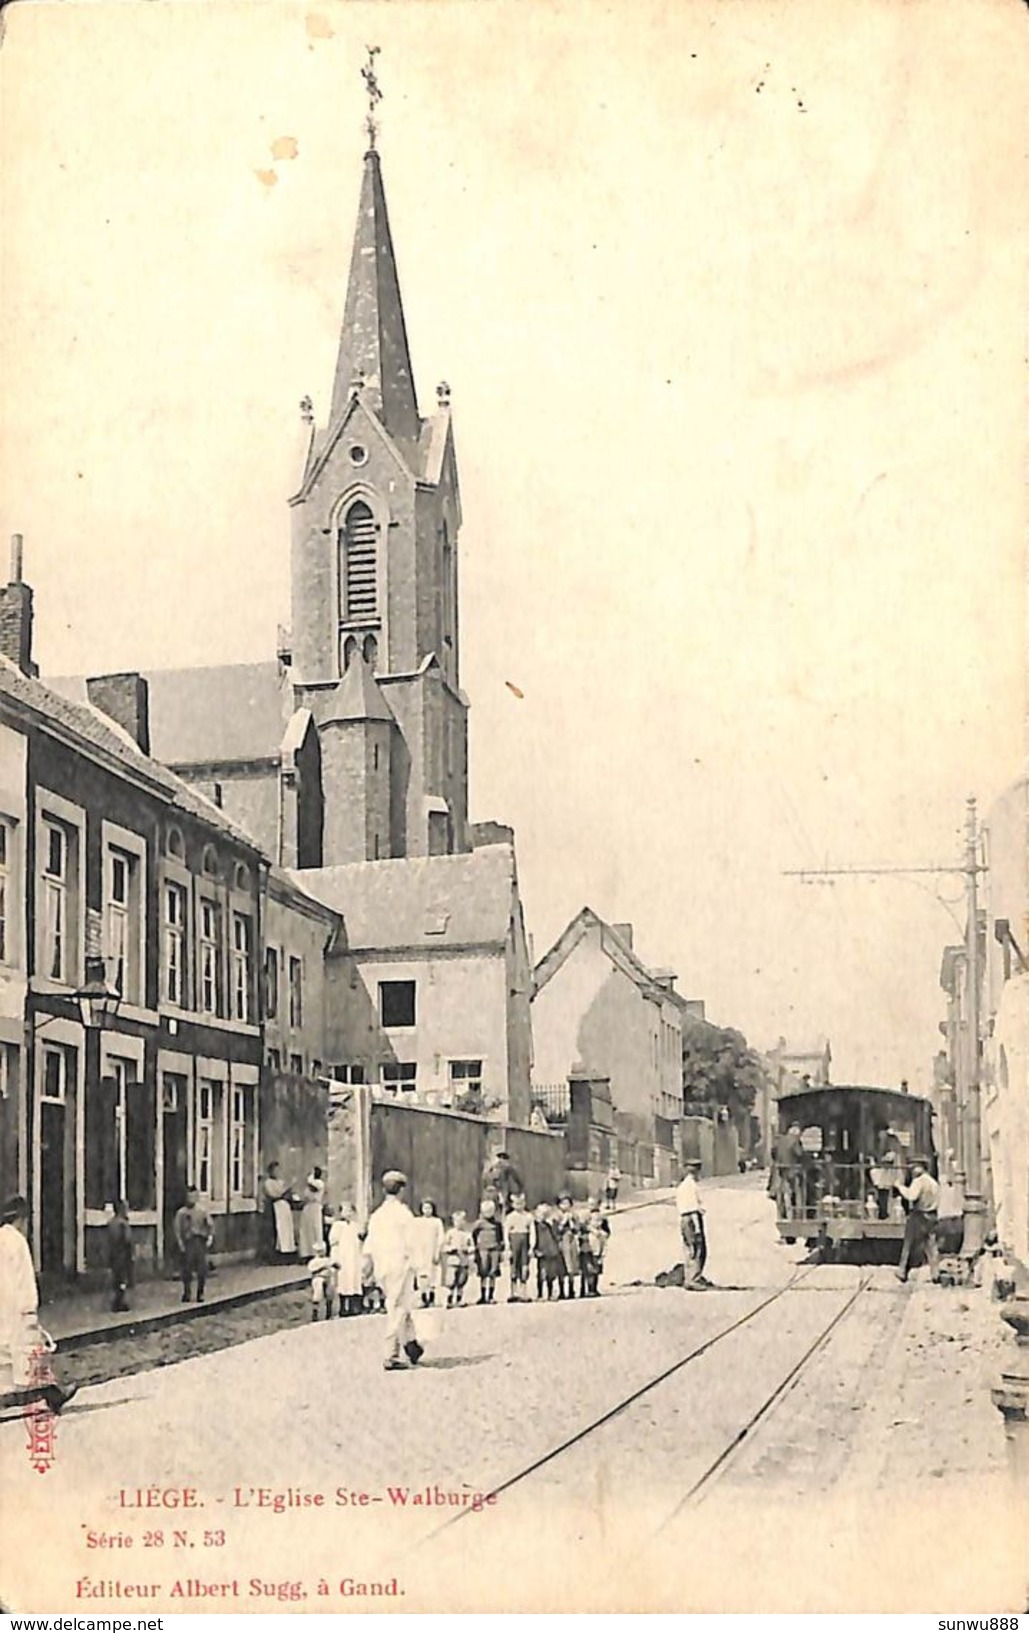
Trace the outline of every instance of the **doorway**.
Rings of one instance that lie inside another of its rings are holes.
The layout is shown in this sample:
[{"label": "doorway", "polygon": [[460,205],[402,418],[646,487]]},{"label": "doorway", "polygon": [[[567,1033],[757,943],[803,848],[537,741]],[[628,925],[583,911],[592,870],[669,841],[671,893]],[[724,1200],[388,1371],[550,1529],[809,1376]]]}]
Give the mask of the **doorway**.
[{"label": "doorway", "polygon": [[40,1104],[40,1270],[45,1273],[60,1273],[65,1267],[65,1104],[43,1099]]},{"label": "doorway", "polygon": [[161,1082],[161,1093],[163,1136],[163,1177],[162,1200],[164,1253],[165,1264],[174,1264],[176,1259],[174,1239],[174,1216],[184,1201],[188,1177],[187,1102],[185,1076],[164,1072]]}]

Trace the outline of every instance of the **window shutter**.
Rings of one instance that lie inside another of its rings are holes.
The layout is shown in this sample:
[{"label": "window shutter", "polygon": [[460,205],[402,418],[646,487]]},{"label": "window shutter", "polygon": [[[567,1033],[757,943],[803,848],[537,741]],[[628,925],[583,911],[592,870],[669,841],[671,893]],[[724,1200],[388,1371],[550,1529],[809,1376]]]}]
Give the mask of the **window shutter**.
[{"label": "window shutter", "polygon": [[377,550],[376,525],[370,508],[362,502],[356,502],[348,511],[344,528],[345,586],[345,617],[349,619],[373,617],[377,614]]}]

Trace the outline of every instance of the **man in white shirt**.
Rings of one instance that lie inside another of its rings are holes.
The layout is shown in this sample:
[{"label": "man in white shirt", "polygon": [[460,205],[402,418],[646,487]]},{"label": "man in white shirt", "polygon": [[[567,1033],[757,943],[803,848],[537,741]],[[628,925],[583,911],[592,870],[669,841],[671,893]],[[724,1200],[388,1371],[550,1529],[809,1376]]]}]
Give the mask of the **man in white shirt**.
[{"label": "man in white shirt", "polygon": [[936,1238],[940,1188],[923,1160],[917,1158],[912,1161],[912,1180],[908,1186],[896,1180],[893,1187],[909,1204],[900,1260],[896,1273],[902,1282],[907,1280],[912,1260],[919,1260],[923,1253],[929,1266],[931,1277],[935,1282],[938,1274],[939,1250]]},{"label": "man in white shirt", "polygon": [[400,1171],[390,1170],[382,1178],[384,1200],[369,1218],[365,1249],[372,1261],[375,1277],[384,1293],[386,1320],[386,1354],[384,1365],[387,1370],[404,1370],[401,1349],[412,1366],[418,1363],[424,1348],[418,1343],[413,1321],[416,1245],[413,1232],[414,1216],[404,1200],[408,1178]]},{"label": "man in white shirt", "polygon": [[49,1360],[48,1344],[39,1325],[37,1282],[30,1249],[24,1233],[28,1217],[28,1207],[24,1197],[16,1196],[5,1202],[0,1210],[0,1389],[0,1407],[23,1407],[42,1400],[52,1412],[59,1413],[76,1392],[76,1386],[62,1388],[53,1378]]},{"label": "man in white shirt", "polygon": [[676,1191],[675,1198],[684,1250],[685,1285],[709,1285],[703,1274],[707,1256],[707,1248],[703,1207],[697,1182],[701,1167],[700,1159],[690,1159],[686,1164],[686,1172]]}]

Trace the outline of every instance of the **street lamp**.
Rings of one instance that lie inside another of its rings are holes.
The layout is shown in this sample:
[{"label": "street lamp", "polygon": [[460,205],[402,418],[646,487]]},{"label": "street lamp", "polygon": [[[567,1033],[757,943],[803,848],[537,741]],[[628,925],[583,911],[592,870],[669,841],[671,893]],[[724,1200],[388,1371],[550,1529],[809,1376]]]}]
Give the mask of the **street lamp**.
[{"label": "street lamp", "polygon": [[101,1029],[106,1022],[115,1020],[121,1001],[120,993],[107,983],[102,959],[92,959],[87,962],[87,975],[92,972],[82,988],[75,993],[80,1012],[83,1027],[88,1030]]}]

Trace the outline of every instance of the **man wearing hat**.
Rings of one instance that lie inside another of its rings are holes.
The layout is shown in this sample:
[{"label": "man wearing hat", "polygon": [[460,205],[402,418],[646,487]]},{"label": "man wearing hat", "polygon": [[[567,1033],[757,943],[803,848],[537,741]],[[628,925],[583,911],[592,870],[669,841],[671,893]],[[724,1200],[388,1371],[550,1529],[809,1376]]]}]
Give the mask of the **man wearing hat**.
[{"label": "man wearing hat", "polygon": [[369,1218],[365,1249],[372,1261],[376,1280],[383,1289],[386,1315],[386,1353],[384,1365],[387,1370],[404,1370],[401,1350],[411,1365],[417,1364],[424,1350],[417,1340],[413,1320],[416,1247],[413,1216],[404,1199],[407,1185],[406,1174],[391,1169],[382,1176],[383,1201]]},{"label": "man wearing hat", "polygon": [[929,1171],[928,1162],[916,1155],[911,1162],[912,1180],[908,1186],[895,1179],[892,1186],[909,1204],[899,1265],[895,1273],[901,1281],[906,1281],[913,1262],[917,1264],[924,1257],[928,1264],[932,1281],[938,1280],[939,1264],[939,1252],[936,1234],[937,1228],[940,1187]]},{"label": "man wearing hat", "polygon": [[[43,1333],[38,1321],[38,1289],[30,1249],[24,1233],[28,1217],[28,1205],[22,1196],[12,1196],[0,1208],[0,1390],[0,1408],[21,1407],[43,1400],[52,1412],[59,1413],[76,1392],[76,1385],[63,1388],[52,1378],[47,1351],[53,1347]],[[40,1376],[34,1364],[40,1356],[46,1358],[45,1376]]]},{"label": "man wearing hat", "polygon": [[697,1182],[701,1167],[700,1159],[689,1159],[686,1163],[686,1172],[677,1189],[675,1198],[684,1250],[685,1285],[709,1285],[703,1273],[706,1262],[707,1250],[703,1207]]}]

